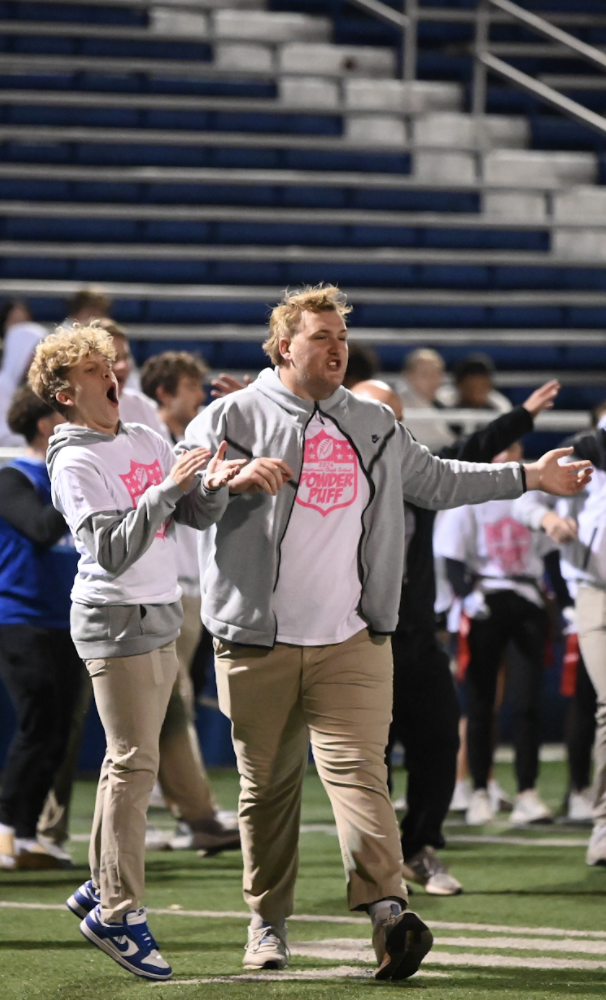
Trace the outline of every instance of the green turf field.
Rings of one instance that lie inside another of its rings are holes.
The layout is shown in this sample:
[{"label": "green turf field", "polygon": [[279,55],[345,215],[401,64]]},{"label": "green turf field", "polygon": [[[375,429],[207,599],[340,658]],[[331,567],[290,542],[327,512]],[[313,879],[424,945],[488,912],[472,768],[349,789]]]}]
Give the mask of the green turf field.
[{"label": "green turf field", "polygon": [[[312,919],[292,919],[289,930],[292,958],[288,972],[242,979],[241,961],[247,926],[240,890],[241,860],[238,852],[201,860],[192,852],[148,853],[148,907],[166,912],[150,915],[150,926],[175,971],[172,983],[157,984],[139,981],[81,938],[77,919],[62,907],[65,899],[87,876],[85,833],[90,829],[94,784],[79,784],[73,820],[75,871],[35,873],[0,872],[0,901],[31,906],[0,906],[0,1000],[122,1000],[146,996],[151,1000],[178,1000],[203,997],[213,1000],[247,1000],[261,996],[289,1000],[348,1000],[378,996],[377,992],[399,990],[431,1000],[512,1000],[519,997],[547,1000],[606,996],[606,869],[588,869],[583,861],[587,828],[556,825],[527,832],[510,831],[505,820],[489,829],[472,829],[449,822],[447,832],[454,838],[443,857],[466,888],[463,896],[438,900],[418,889],[411,904],[433,925],[437,943],[418,976],[403,984],[373,982],[367,918],[347,913],[344,898],[344,880],[329,804],[313,770],[306,781],[297,913]],[[543,764],[540,790],[553,807],[560,805],[564,783],[563,764]],[[238,785],[233,771],[213,772],[212,780],[224,808],[235,808]],[[468,841],[481,836],[529,840],[529,844]],[[498,777],[511,790],[511,766],[500,765]],[[169,826],[169,815],[158,811],[152,816],[159,826]],[[230,916],[203,916],[199,911],[232,912]],[[403,790],[403,772],[397,772],[397,793]]]}]

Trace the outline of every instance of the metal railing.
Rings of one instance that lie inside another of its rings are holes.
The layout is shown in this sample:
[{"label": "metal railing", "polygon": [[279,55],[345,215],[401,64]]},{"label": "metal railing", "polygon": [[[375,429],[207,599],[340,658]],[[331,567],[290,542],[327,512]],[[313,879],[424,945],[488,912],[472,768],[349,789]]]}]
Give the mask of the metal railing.
[{"label": "metal railing", "polygon": [[487,79],[489,70],[500,76],[517,88],[521,89],[584,125],[606,136],[606,118],[590,110],[549,85],[534,78],[505,62],[490,51],[490,27],[494,7],[514,20],[602,70],[606,72],[606,54],[599,49],[584,42],[541,17],[524,9],[510,0],[480,0],[476,13],[476,31],[472,110],[475,115],[485,114],[487,91]]}]

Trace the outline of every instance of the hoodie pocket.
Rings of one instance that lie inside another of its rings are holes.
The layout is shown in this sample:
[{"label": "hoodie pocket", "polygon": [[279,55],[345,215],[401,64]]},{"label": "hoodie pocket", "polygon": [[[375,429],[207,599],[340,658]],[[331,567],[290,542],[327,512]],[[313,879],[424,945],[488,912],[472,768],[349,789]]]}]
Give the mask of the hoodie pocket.
[{"label": "hoodie pocket", "polygon": [[77,642],[95,642],[107,638],[109,626],[108,619],[108,606],[92,606],[73,603],[71,609],[70,622],[72,638]]}]

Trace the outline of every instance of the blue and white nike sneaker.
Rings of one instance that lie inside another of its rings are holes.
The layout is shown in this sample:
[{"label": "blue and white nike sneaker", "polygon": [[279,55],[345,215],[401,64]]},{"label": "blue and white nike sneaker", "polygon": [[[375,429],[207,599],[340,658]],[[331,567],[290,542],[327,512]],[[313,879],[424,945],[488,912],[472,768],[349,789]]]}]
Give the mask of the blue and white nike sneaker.
[{"label": "blue and white nike sneaker", "polygon": [[145,908],[126,912],[124,923],[112,924],[104,923],[101,918],[101,906],[97,905],[82,921],[80,925],[81,933],[98,948],[106,953],[118,963],[136,975],[150,980],[168,980],[172,975],[172,969],[159,953],[157,945],[148,928]]},{"label": "blue and white nike sneaker", "polygon": [[80,918],[84,918],[101,902],[100,897],[94,889],[92,880],[88,880],[73,893],[66,902],[67,908]]}]

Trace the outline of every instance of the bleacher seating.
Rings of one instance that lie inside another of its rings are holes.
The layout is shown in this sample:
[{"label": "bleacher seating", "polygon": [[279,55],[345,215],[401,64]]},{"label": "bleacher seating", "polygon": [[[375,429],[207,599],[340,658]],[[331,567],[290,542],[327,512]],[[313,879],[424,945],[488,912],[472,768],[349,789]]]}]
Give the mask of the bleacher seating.
[{"label": "bleacher seating", "polygon": [[[488,115],[480,121],[469,114],[471,22],[421,21],[418,81],[398,81],[399,39],[395,31],[341,0],[191,0],[175,5],[134,0],[0,0],[0,294],[27,294],[40,321],[60,321],[66,294],[87,282],[103,283],[116,298],[115,317],[133,327],[139,360],[169,343],[199,344],[213,366],[240,368],[262,364],[260,341],[269,306],[287,285],[324,280],[341,283],[353,301],[352,332],[374,344],[385,368],[399,368],[404,350],[422,343],[436,344],[450,362],[474,347],[489,351],[502,369],[594,370],[606,361],[606,221],[605,159],[601,137],[538,106],[535,99],[499,85],[489,87]],[[574,60],[552,55],[523,29],[500,23],[493,31],[511,62],[536,75],[569,74],[578,97],[579,74],[596,77]],[[534,0],[526,6],[558,12],[566,27],[595,45],[606,41],[606,14],[595,0]],[[564,393],[565,406],[585,406],[606,394],[591,380]],[[606,111],[606,88],[589,90],[593,109]],[[452,2],[448,6],[469,13],[474,2]],[[516,400],[523,388],[508,384],[506,391]]]}]

